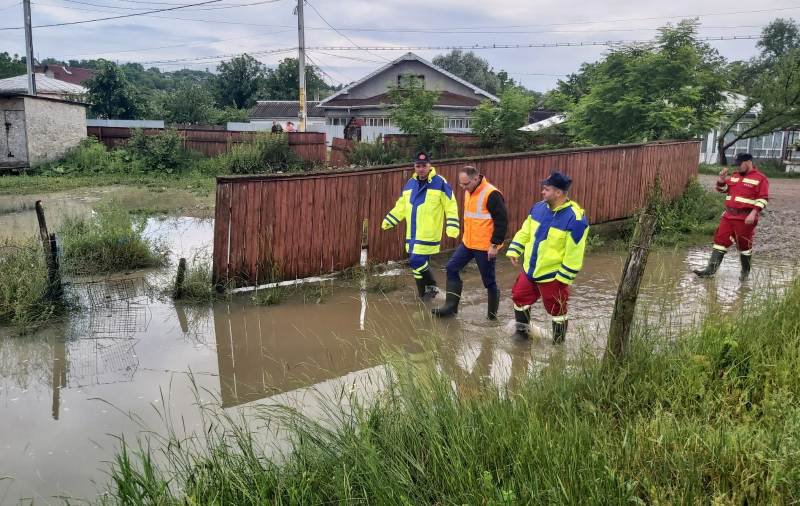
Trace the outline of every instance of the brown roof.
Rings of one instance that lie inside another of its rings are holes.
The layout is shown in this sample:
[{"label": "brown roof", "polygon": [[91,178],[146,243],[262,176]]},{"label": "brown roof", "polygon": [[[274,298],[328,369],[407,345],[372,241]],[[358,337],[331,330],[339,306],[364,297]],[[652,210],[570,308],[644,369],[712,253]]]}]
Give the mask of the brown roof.
[{"label": "brown roof", "polygon": [[35,65],[35,72],[47,74],[52,72],[52,77],[57,80],[67,82],[73,84],[80,85],[92,78],[94,76],[95,70],[76,67],[68,67],[61,65],[49,64]]},{"label": "brown roof", "polygon": [[[277,101],[259,101],[249,110],[249,119],[295,118],[297,118],[299,110],[299,101],[295,100],[281,100]],[[324,111],[317,107],[318,101],[307,101],[307,105],[308,117],[324,117]]]},{"label": "brown roof", "polygon": [[[336,98],[322,105],[321,108],[332,107],[358,107],[373,106],[378,107],[384,105],[390,104],[391,100],[388,93],[384,93],[371,97],[360,99]],[[481,103],[482,99],[461,95],[447,91],[442,91],[440,94],[436,105],[441,106],[471,107],[476,107]]]}]

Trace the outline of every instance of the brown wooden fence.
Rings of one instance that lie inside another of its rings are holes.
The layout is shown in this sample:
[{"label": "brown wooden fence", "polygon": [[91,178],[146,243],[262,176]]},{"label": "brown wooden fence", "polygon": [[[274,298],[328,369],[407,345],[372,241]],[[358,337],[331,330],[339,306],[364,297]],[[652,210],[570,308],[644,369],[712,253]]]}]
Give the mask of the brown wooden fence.
[{"label": "brown wooden fence", "polygon": [[[404,223],[390,231],[382,231],[380,226],[385,213],[391,208],[412,171],[409,166],[389,166],[356,170],[294,175],[219,177],[217,181],[216,212],[214,235],[213,276],[217,283],[257,284],[269,281],[277,275],[283,279],[298,278],[341,270],[359,264],[363,220],[368,220],[369,259],[382,262],[404,258]],[[554,168],[564,171],[574,179],[571,195],[587,212],[591,224],[631,217],[644,201],[648,187],[660,176],[664,195],[669,198],[677,197],[698,170],[699,143],[695,141],[670,142],[550,151],[447,160],[435,164],[437,171],[452,183],[459,168],[467,164],[476,165],[504,194],[509,208],[511,235],[520,225],[533,203],[539,200],[540,183]],[[442,248],[456,247],[456,240],[446,238]],[[454,187],[459,199],[459,209],[463,209],[463,192]]]},{"label": "brown wooden fence", "polygon": [[[217,156],[228,151],[233,144],[245,142],[252,139],[257,133],[253,132],[239,132],[216,129],[192,128],[176,130],[184,140],[184,147],[199,152],[206,156]],[[292,132],[287,134],[290,147],[295,154],[302,159],[309,162],[324,164],[326,160],[327,151],[325,134],[318,132]],[[87,134],[94,137],[107,146],[112,148],[124,145],[131,136],[133,129],[125,127],[99,127],[89,126],[87,130]],[[144,135],[156,135],[164,131],[161,129],[143,129]]]}]

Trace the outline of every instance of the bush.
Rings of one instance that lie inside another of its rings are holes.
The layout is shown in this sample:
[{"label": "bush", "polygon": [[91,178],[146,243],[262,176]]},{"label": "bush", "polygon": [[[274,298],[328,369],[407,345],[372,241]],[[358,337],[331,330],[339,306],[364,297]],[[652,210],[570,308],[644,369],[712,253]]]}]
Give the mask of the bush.
[{"label": "bush", "polygon": [[212,283],[212,272],[210,258],[206,255],[196,256],[187,262],[187,267],[182,288],[181,297],[175,299],[194,304],[203,304],[212,302],[217,298],[218,294]]},{"label": "bush", "polygon": [[79,275],[87,275],[116,272],[142,268],[165,266],[167,262],[167,250],[163,245],[143,236],[147,218],[135,217],[112,205],[100,209],[90,218],[66,217],[59,231],[62,253],[62,268],[65,273]]},{"label": "bush", "polygon": [[387,146],[381,137],[377,137],[373,142],[355,142],[347,157],[349,164],[361,167],[365,167],[379,165],[386,165],[401,162],[410,157],[405,157],[402,149],[392,142]]},{"label": "bush", "polygon": [[130,172],[133,161],[129,154],[122,150],[109,151],[106,146],[93,137],[87,137],[76,146],[68,150],[62,159],[56,161],[43,163],[37,166],[31,171],[35,174],[46,175],[119,173]]},{"label": "bush", "polygon": [[46,296],[48,288],[47,268],[45,264],[41,246],[34,239],[20,243],[16,243],[6,240],[0,244],[0,324],[5,325],[10,324],[22,330],[27,330],[59,313],[63,307],[57,303],[48,300]]},{"label": "bush", "polygon": [[190,158],[188,151],[183,146],[183,139],[175,129],[167,129],[155,135],[145,135],[143,131],[135,128],[126,147],[132,156],[141,162],[141,169],[145,172],[154,172],[171,174],[185,169]]},{"label": "bush", "polygon": [[691,180],[682,194],[675,200],[671,202],[661,202],[657,209],[659,220],[656,229],[656,244],[673,246],[684,243],[693,236],[703,235],[708,236],[715,231],[724,207],[724,200],[721,194],[709,191],[695,180]]},{"label": "bush", "polygon": [[262,173],[304,170],[304,164],[290,148],[287,135],[267,133],[258,133],[252,141],[234,145],[228,154],[224,155],[224,163],[230,173],[237,174],[257,174]]}]

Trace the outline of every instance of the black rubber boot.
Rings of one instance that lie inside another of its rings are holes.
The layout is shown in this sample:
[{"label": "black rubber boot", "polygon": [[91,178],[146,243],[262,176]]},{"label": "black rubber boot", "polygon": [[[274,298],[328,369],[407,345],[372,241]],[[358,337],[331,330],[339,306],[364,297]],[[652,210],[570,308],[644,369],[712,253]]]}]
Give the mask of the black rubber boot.
[{"label": "black rubber boot", "polygon": [[429,301],[435,298],[435,297],[438,292],[437,284],[433,276],[431,269],[427,269],[422,275],[422,279],[418,281],[418,292],[420,284],[419,281],[421,281],[424,289],[421,293],[420,297],[425,301]]},{"label": "black rubber boot", "polygon": [[446,300],[444,305],[439,308],[435,308],[431,310],[432,314],[441,317],[445,317],[457,315],[463,286],[463,282],[460,280],[452,280],[448,279],[446,286]]},{"label": "black rubber boot", "polygon": [[747,279],[751,271],[752,259],[751,255],[740,254],[741,270],[740,276],[740,280],[743,281]]},{"label": "black rubber boot", "polygon": [[424,299],[426,292],[426,287],[425,280],[423,279],[419,279],[415,278],[415,281],[418,293],[418,297],[421,299]]},{"label": "black rubber boot", "polygon": [[702,277],[710,277],[714,275],[718,269],[723,259],[725,252],[713,248],[709,262],[705,269],[697,269],[693,271],[697,276]]},{"label": "black rubber boot", "polygon": [[488,291],[488,301],[487,318],[490,320],[496,320],[499,306],[500,298],[499,291]]},{"label": "black rubber boot", "polygon": [[514,334],[514,338],[518,340],[527,340],[529,337],[530,313],[530,309],[520,310],[515,308],[514,313],[515,311],[516,329]]},{"label": "black rubber boot", "polygon": [[553,336],[553,340],[554,344],[562,344],[564,343],[568,326],[568,320],[560,321],[559,322],[555,321],[552,322]]}]

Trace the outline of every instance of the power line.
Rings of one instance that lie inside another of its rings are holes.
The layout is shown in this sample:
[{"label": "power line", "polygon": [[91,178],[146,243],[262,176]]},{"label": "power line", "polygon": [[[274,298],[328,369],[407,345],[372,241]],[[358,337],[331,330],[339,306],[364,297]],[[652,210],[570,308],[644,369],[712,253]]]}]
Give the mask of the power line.
[{"label": "power line", "polygon": [[[305,3],[309,5],[323,22],[327,25],[338,34],[344,38],[357,48],[362,49],[359,45],[355,43],[352,39],[340,31],[328,22],[310,1],[306,0]],[[390,61],[382,56],[378,55],[374,55],[386,61]],[[367,49],[366,52],[371,54]]]},{"label": "power line", "polygon": [[[260,1],[243,4],[222,4],[219,6],[187,10],[187,12],[191,12],[223,9],[253,6],[275,3],[283,0],[262,0]],[[117,10],[129,10],[142,11],[145,7],[125,7],[94,3],[77,0],[61,0],[66,2],[90,6],[99,7]],[[187,4],[174,4],[164,3],[167,5],[173,5],[186,6]],[[58,6],[57,4],[39,4],[42,5],[49,5]]]},{"label": "power line", "polygon": [[311,63],[318,69],[319,69],[322,74],[326,76],[333,81],[339,84],[344,84],[344,82],[332,76],[327,72],[326,72],[324,68],[307,54],[306,55],[306,56]]}]

